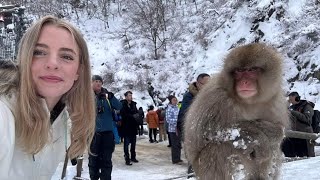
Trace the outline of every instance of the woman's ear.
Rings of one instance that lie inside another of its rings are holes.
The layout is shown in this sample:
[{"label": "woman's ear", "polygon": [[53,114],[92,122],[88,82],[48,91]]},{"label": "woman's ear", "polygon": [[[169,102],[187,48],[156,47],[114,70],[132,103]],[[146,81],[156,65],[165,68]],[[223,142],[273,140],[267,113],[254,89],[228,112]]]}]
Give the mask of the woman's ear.
[{"label": "woman's ear", "polygon": [[77,71],[77,75],[76,73],[74,81],[77,81],[79,78],[79,73]]}]

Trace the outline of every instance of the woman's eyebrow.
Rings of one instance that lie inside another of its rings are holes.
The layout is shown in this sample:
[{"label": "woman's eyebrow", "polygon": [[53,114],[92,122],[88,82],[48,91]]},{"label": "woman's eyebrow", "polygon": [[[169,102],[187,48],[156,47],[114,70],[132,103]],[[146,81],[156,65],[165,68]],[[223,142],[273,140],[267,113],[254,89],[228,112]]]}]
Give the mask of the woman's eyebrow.
[{"label": "woman's eyebrow", "polygon": [[75,56],[76,54],[76,53],[73,49],[67,48],[60,48],[61,51],[65,51],[73,53]]},{"label": "woman's eyebrow", "polygon": [[[72,54],[76,55],[76,53],[73,49],[64,47],[63,47],[58,50],[63,51],[74,53]],[[34,46],[37,47],[49,48],[49,46],[45,44],[39,43],[38,43]]]},{"label": "woman's eyebrow", "polygon": [[39,47],[48,48],[48,46],[46,44],[38,43],[34,46]]}]

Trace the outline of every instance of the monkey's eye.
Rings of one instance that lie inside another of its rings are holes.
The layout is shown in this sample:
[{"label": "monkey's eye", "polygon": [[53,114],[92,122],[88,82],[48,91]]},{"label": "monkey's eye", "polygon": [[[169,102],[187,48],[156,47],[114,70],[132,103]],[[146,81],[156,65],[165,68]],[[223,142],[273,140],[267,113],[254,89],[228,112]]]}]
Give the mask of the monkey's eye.
[{"label": "monkey's eye", "polygon": [[235,73],[240,72],[244,72],[248,69],[244,68],[238,68],[234,70]]},{"label": "monkey's eye", "polygon": [[261,70],[261,68],[257,67],[254,67],[250,68],[246,71],[251,72],[256,72]]}]

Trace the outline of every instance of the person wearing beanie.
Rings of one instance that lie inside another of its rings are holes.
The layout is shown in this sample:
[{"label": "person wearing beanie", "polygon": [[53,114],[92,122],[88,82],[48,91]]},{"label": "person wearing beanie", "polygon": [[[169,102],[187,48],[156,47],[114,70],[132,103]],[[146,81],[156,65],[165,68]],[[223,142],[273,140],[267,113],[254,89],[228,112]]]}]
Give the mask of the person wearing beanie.
[{"label": "person wearing beanie", "polygon": [[101,82],[101,84],[103,84],[103,80],[101,76],[97,75],[93,75],[92,77],[92,81],[96,81],[97,80]]},{"label": "person wearing beanie", "polygon": [[113,93],[102,87],[103,81],[101,76],[97,75],[92,75],[92,87],[95,94],[96,102],[96,127],[94,136],[90,146],[91,154],[89,154],[89,172],[91,180],[98,180],[99,178],[105,180],[111,180],[112,164],[112,153],[114,152],[115,146],[114,136],[113,132],[114,126],[113,127],[114,110],[119,110],[123,107],[119,100],[115,98]]},{"label": "person wearing beanie", "polygon": [[[288,96],[289,98],[288,102],[292,105],[289,108],[290,112],[291,128],[291,130],[304,132],[311,133],[313,132],[311,124],[312,124],[312,117],[314,113],[313,109],[314,105],[313,103],[305,100],[302,100],[299,94],[300,93],[293,91],[295,92],[291,92]],[[295,138],[285,138],[282,144],[282,152],[283,150],[285,156],[288,157],[302,157],[306,156],[309,157],[313,157],[315,156],[314,147],[313,143],[308,140]]]}]

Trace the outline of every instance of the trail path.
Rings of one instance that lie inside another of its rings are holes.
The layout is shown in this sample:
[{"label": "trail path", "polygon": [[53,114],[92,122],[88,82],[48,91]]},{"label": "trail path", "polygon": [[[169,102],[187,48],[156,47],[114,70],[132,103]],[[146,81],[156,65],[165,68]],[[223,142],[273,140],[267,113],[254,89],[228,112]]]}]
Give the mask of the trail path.
[{"label": "trail path", "polygon": [[[113,164],[112,179],[117,180],[158,180],[170,178],[186,174],[187,172],[187,164],[183,150],[181,158],[185,162],[181,165],[172,164],[171,159],[171,148],[167,147],[168,141],[161,142],[157,143],[149,143],[147,135],[144,135],[137,138],[137,145],[136,149],[137,157],[140,163],[135,163],[131,166],[125,165],[123,149],[123,144],[116,145],[115,151],[112,158]],[[70,162],[68,163],[66,179],[71,180],[76,173],[76,167],[71,165]],[[88,157],[89,156],[85,155],[83,165],[82,177],[89,178],[88,161]],[[56,180],[60,178],[62,169],[63,163],[60,163],[55,175],[51,180]]]}]

